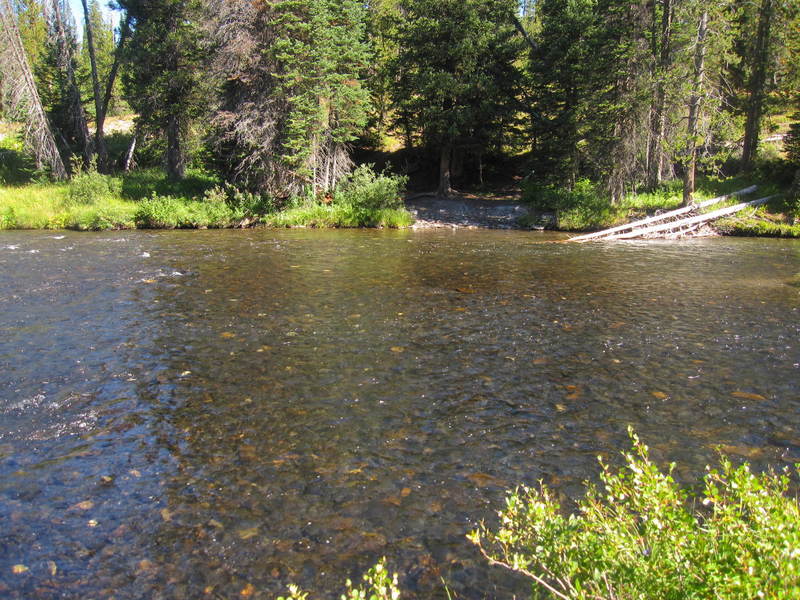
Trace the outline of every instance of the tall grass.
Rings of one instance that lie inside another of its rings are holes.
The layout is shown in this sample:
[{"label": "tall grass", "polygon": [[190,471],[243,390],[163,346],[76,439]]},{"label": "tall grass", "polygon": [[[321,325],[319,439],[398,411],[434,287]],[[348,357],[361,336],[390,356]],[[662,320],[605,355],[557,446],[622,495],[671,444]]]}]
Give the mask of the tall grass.
[{"label": "tall grass", "polygon": [[89,230],[145,228],[224,228],[248,226],[260,222],[277,227],[298,226],[321,227],[406,227],[414,221],[402,204],[402,194],[405,178],[375,172],[368,166],[359,167],[341,184],[327,204],[319,199],[296,199],[282,212],[275,200],[265,196],[243,192],[230,185],[223,185],[217,177],[200,170],[190,170],[182,181],[170,181],[161,169],[143,169],[115,176],[99,174],[93,167],[78,171],[68,183],[47,182],[35,172],[33,165],[23,152],[18,139],[11,137],[0,141],[0,229],[66,229]]}]

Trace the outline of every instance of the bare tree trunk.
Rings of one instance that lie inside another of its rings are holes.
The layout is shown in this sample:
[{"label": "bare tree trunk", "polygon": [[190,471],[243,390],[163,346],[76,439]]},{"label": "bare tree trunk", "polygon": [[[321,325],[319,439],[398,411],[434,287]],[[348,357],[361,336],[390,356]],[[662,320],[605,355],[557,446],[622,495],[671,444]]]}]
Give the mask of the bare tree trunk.
[{"label": "bare tree trunk", "polygon": [[61,8],[60,0],[52,0],[52,5],[55,28],[54,34],[58,55],[57,59],[58,67],[66,77],[66,92],[68,99],[70,133],[75,136],[82,147],[85,162],[89,164],[94,154],[93,143],[89,132],[85,114],[75,74],[73,52],[67,34],[65,21]]},{"label": "bare tree trunk", "polygon": [[169,120],[167,128],[167,171],[168,177],[172,180],[179,180],[183,178],[185,174],[185,157],[183,152],[182,135],[181,126],[178,117],[172,116]]},{"label": "bare tree trunk", "polygon": [[648,169],[647,184],[650,189],[656,188],[661,182],[663,168],[664,154],[662,146],[666,127],[666,85],[665,78],[671,62],[672,15],[673,11],[671,0],[663,0],[663,12],[661,22],[659,63],[656,73],[658,80],[655,94],[650,142],[648,148],[647,165]]},{"label": "bare tree trunk", "polygon": [[695,188],[695,181],[698,125],[705,67],[706,41],[708,22],[708,12],[704,9],[699,22],[695,51],[695,68],[692,86],[692,93],[689,105],[689,115],[687,129],[688,146],[684,177],[683,196],[683,207],[691,203]]},{"label": "bare tree trunk", "polygon": [[113,92],[114,85],[117,77],[121,61],[122,54],[125,44],[130,33],[130,17],[126,14],[125,18],[122,23],[120,31],[120,38],[115,49],[114,60],[108,78],[102,104],[102,111],[97,118],[97,126],[101,129],[103,129],[106,116],[107,116]]},{"label": "bare tree trunk", "polygon": [[93,27],[91,22],[89,9],[87,0],[81,0],[83,7],[86,39],[89,53],[96,115],[95,126],[95,146],[98,154],[99,168],[103,172],[107,171],[108,155],[104,137],[103,125],[104,121],[103,99],[101,96],[94,41]]},{"label": "bare tree trunk", "polygon": [[768,65],[770,56],[771,34],[771,28],[773,13],[773,0],[762,0],[760,6],[758,27],[754,55],[755,64],[747,85],[748,99],[747,104],[745,128],[742,156],[742,166],[746,171],[752,168],[758,146],[765,94]]},{"label": "bare tree trunk", "polygon": [[445,197],[451,195],[452,191],[451,184],[451,166],[453,149],[451,144],[447,143],[442,147],[440,157],[439,187],[438,188],[437,195]]},{"label": "bare tree trunk", "polygon": [[49,166],[53,177],[59,180],[67,179],[67,173],[42,105],[29,63],[23,48],[13,9],[9,0],[0,0],[0,67],[4,75],[2,80],[4,96],[7,100],[7,106],[16,112],[25,113],[25,143],[35,156],[37,167]]},{"label": "bare tree trunk", "polygon": [[127,151],[123,166],[123,172],[129,172],[133,168],[134,162],[134,155],[137,143],[137,132],[134,132],[128,151]]}]

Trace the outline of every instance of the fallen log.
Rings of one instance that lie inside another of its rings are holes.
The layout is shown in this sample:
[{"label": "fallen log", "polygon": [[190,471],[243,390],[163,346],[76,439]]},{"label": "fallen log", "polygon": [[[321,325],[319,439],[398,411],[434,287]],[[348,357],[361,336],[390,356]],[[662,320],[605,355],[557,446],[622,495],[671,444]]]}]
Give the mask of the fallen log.
[{"label": "fallen log", "polygon": [[776,195],[770,196],[747,202],[740,203],[732,206],[672,222],[648,227],[614,235],[604,238],[606,240],[617,240],[630,239],[671,233],[674,230],[679,230],[683,228],[702,225],[728,215],[734,214],[748,207],[752,207],[762,205],[778,196]]},{"label": "fallen log", "polygon": [[730,194],[718,197],[705,201],[693,206],[688,206],[642,219],[618,226],[603,230],[570,238],[570,241],[576,241],[580,242],[593,240],[608,239],[612,236],[617,233],[674,218],[691,212],[695,210],[709,207],[731,198],[751,193],[757,189],[755,185]]}]

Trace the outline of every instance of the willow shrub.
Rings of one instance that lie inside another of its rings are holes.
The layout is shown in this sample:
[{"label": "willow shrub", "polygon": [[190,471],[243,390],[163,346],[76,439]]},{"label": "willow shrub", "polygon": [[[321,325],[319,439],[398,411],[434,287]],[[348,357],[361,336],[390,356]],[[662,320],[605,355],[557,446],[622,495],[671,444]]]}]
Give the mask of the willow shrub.
[{"label": "willow shrub", "polygon": [[675,600],[712,599],[719,600],[800,599],[800,512],[797,499],[788,496],[789,482],[788,472],[754,474],[746,464],[735,468],[727,458],[721,458],[719,469],[708,469],[701,494],[696,496],[680,488],[671,475],[674,465],[665,473],[650,461],[647,447],[632,433],[633,452],[624,454],[626,466],[616,472],[601,462],[602,489],[590,485],[576,512],[566,517],[551,491],[542,484],[538,489],[520,488],[508,495],[497,532],[482,526],[469,536],[491,562],[525,575],[562,600],[605,599]]}]

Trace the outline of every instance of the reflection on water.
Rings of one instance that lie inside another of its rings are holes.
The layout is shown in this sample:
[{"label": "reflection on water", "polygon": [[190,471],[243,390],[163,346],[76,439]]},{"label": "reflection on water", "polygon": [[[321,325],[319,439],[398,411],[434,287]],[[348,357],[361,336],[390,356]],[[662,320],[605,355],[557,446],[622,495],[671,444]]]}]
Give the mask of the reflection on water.
[{"label": "reflection on water", "polygon": [[527,586],[485,566],[463,537],[480,519],[491,521],[507,488],[543,479],[569,498],[581,493],[581,482],[595,473],[598,453],[616,458],[631,423],[661,460],[677,460],[683,480],[694,482],[719,447],[760,467],[800,461],[798,289],[788,284],[800,269],[798,242],[717,239],[691,242],[576,245],[540,243],[550,238],[519,232],[323,232],[227,231],[48,236],[42,233],[3,233],[0,241],[0,596],[16,598],[58,597],[189,598],[275,597],[292,580],[324,597],[336,597],[340,584],[386,555],[410,598],[446,597],[442,580],[462,599],[524,595]]}]

